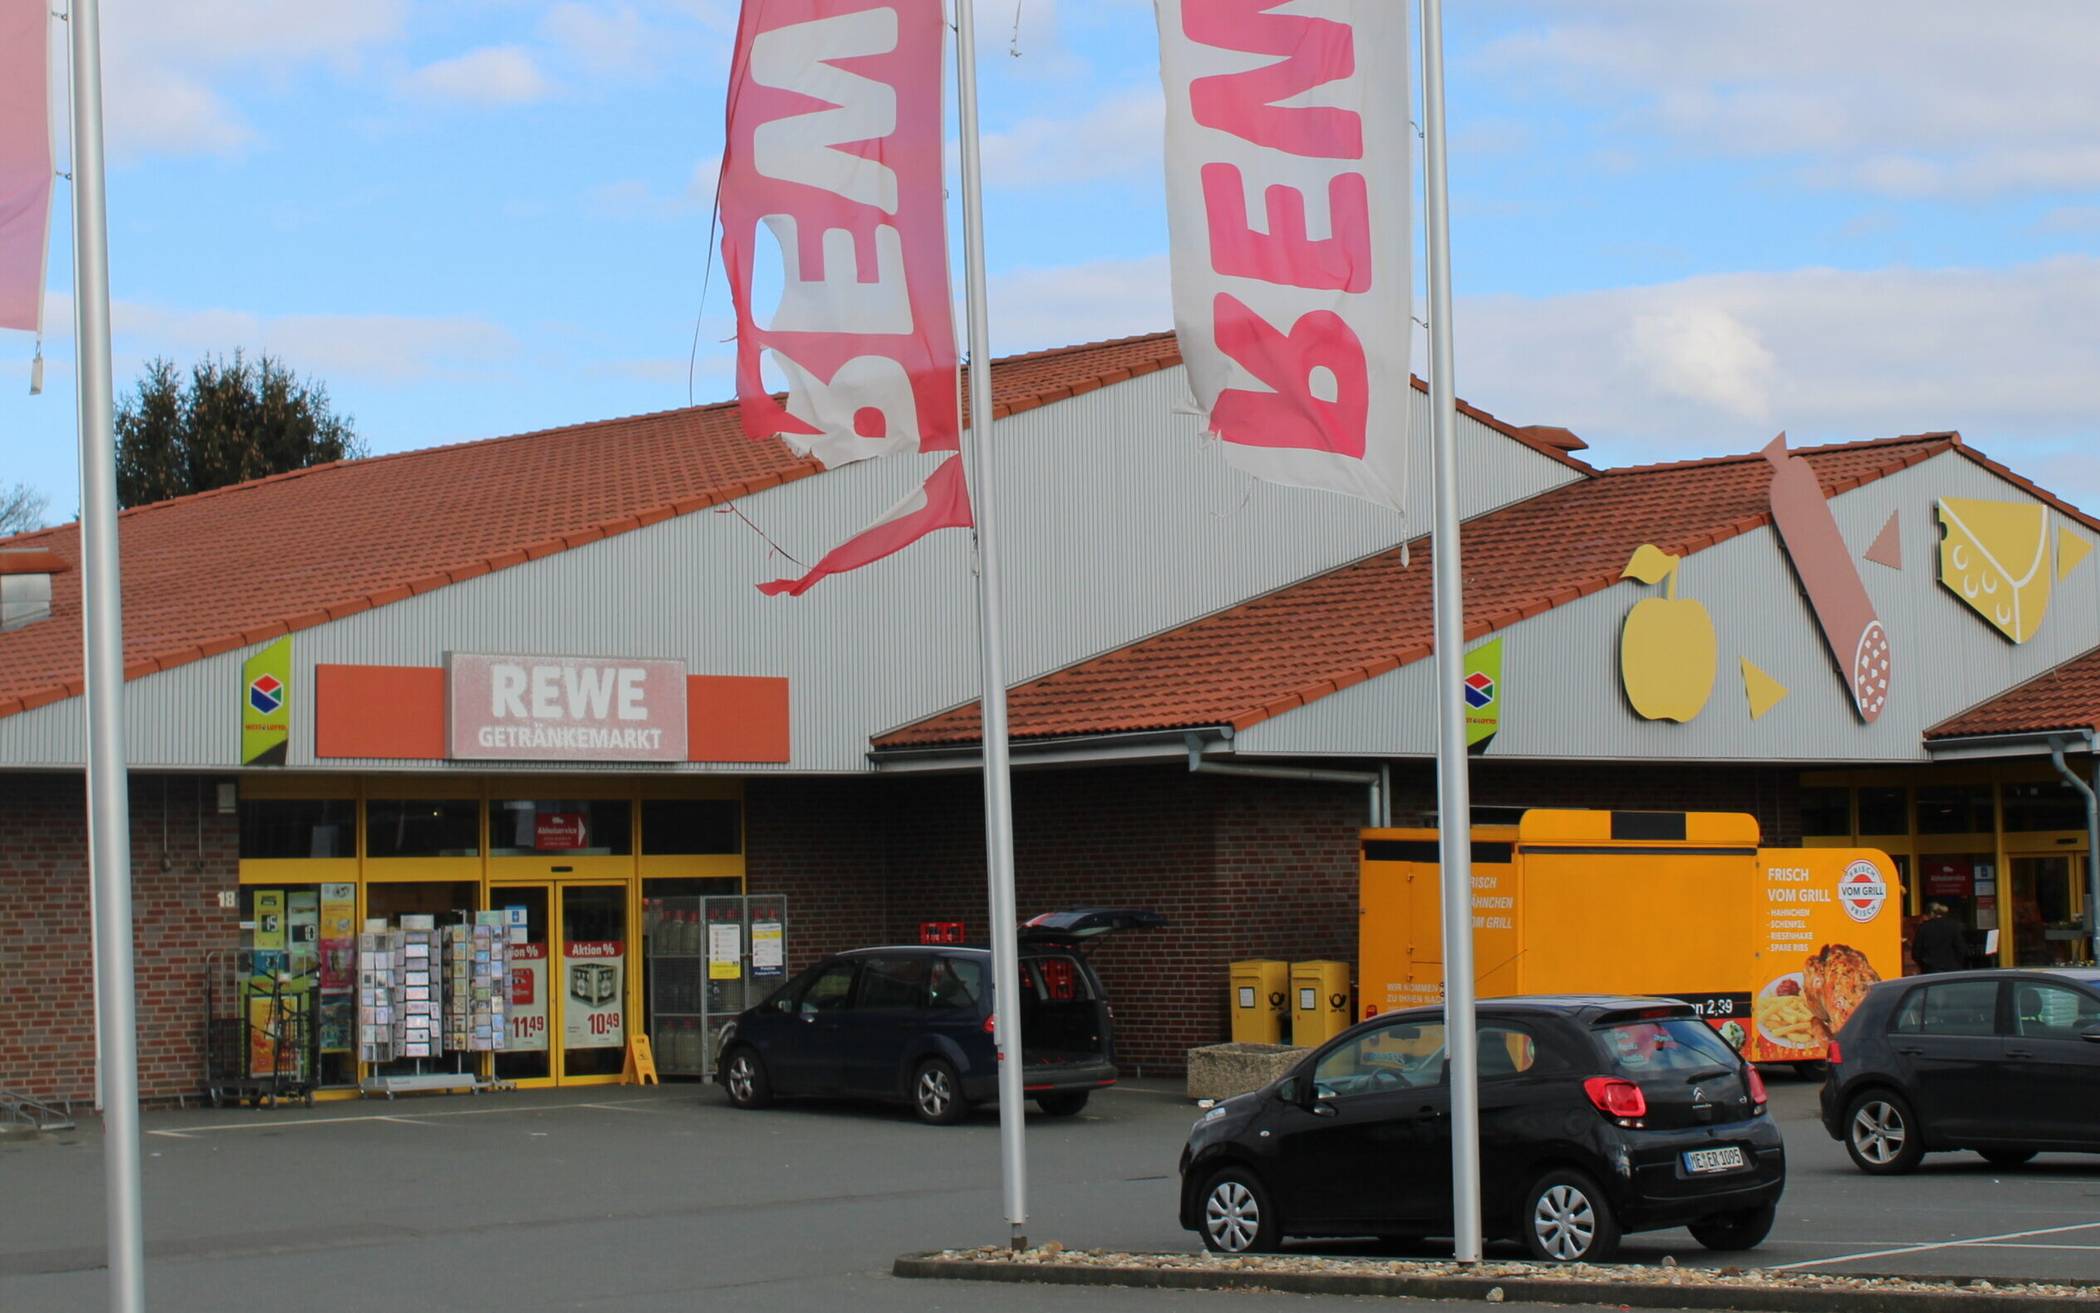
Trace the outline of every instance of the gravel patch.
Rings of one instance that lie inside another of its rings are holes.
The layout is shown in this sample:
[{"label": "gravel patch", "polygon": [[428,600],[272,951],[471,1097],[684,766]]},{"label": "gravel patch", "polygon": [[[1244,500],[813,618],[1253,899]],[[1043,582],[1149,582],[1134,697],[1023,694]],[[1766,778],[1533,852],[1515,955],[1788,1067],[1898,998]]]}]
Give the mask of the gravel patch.
[{"label": "gravel patch", "polygon": [[2036,1308],[2100,1311],[2100,1293],[2093,1285],[2061,1282],[2007,1282],[1774,1271],[1752,1268],[1688,1268],[1667,1258],[1659,1265],[1555,1265],[1503,1260],[1464,1267],[1454,1262],[1331,1258],[1293,1255],[1230,1257],[1205,1253],[1143,1253],[1069,1249],[1054,1241],[1022,1252],[992,1245],[900,1257],[897,1276],[1182,1288],[1260,1288],[1314,1294],[1376,1294],[1501,1302],[1616,1305],[1624,1307],[1767,1310],[1771,1313],[1943,1313]]}]

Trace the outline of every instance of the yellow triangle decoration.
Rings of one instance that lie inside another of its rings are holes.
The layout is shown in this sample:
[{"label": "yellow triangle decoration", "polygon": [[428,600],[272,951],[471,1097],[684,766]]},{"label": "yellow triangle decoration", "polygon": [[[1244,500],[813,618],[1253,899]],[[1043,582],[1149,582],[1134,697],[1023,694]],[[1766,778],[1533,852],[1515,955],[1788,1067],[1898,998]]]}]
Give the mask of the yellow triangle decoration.
[{"label": "yellow triangle decoration", "polygon": [[1765,672],[1747,658],[1742,658],[1741,668],[1753,720],[1759,720],[1790,695],[1790,689]]},{"label": "yellow triangle decoration", "polygon": [[2070,532],[2068,528],[2058,526],[2057,575],[2059,581],[2066,579],[2086,558],[2092,551],[2092,544]]}]

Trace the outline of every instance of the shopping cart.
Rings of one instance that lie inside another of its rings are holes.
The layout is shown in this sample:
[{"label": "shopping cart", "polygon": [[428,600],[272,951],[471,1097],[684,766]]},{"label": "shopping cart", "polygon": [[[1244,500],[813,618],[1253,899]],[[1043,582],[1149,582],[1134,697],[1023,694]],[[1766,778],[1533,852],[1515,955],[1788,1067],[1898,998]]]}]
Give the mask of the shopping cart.
[{"label": "shopping cart", "polygon": [[314,1024],[314,977],[290,975],[280,951],[243,949],[209,953],[206,958],[205,1089],[212,1105],[247,1103],[258,1108],[292,1098],[313,1104],[317,1061]]}]

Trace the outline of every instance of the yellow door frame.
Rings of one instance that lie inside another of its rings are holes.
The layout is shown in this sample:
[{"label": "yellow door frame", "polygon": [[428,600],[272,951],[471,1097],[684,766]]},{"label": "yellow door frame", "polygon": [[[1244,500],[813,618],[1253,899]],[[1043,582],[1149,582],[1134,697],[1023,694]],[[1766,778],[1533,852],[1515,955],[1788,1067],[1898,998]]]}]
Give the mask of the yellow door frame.
[{"label": "yellow door frame", "polygon": [[[543,986],[548,992],[547,1009],[548,1075],[532,1077],[504,1078],[508,1084],[524,1089],[553,1087],[558,1084],[559,1066],[558,1038],[560,1027],[554,984],[555,947],[559,936],[559,898],[552,879],[484,881],[483,904],[492,909],[501,907],[495,900],[501,894],[525,890],[537,890],[545,895],[547,904],[547,932],[549,944],[546,975]],[[495,1053],[489,1055],[487,1070],[493,1076]]]},{"label": "yellow door frame", "polygon": [[[615,888],[623,891],[623,944],[625,948],[622,976],[623,1032],[630,1033],[639,1009],[639,970],[632,969],[637,947],[637,879],[631,875],[624,877],[584,877],[551,880],[554,887],[550,901],[550,931],[554,937],[550,961],[553,967],[549,981],[557,982],[565,975],[567,934],[561,894],[571,888]],[[622,1082],[622,1073],[575,1075],[567,1073],[565,1035],[566,989],[550,982],[550,1050],[553,1055],[553,1083],[562,1086],[612,1085]]]}]

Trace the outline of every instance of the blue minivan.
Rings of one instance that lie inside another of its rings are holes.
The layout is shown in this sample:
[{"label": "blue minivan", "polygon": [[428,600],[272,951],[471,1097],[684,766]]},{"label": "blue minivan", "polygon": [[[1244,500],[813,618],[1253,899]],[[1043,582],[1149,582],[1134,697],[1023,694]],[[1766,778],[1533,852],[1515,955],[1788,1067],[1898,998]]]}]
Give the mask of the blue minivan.
[{"label": "blue minivan", "polygon": [[[715,1078],[738,1108],[761,1108],[779,1096],[861,1098],[907,1104],[923,1122],[946,1125],[963,1120],[974,1104],[998,1098],[989,949],[956,945],[905,945],[854,950],[824,958],[731,1022],[722,1033]],[[1038,916],[1019,932],[1024,1089],[1047,1115],[1068,1117],[1084,1109],[1093,1090],[1116,1083],[1113,1012],[1082,945],[1109,932],[1163,926],[1164,917],[1147,910],[1090,908]]]}]

